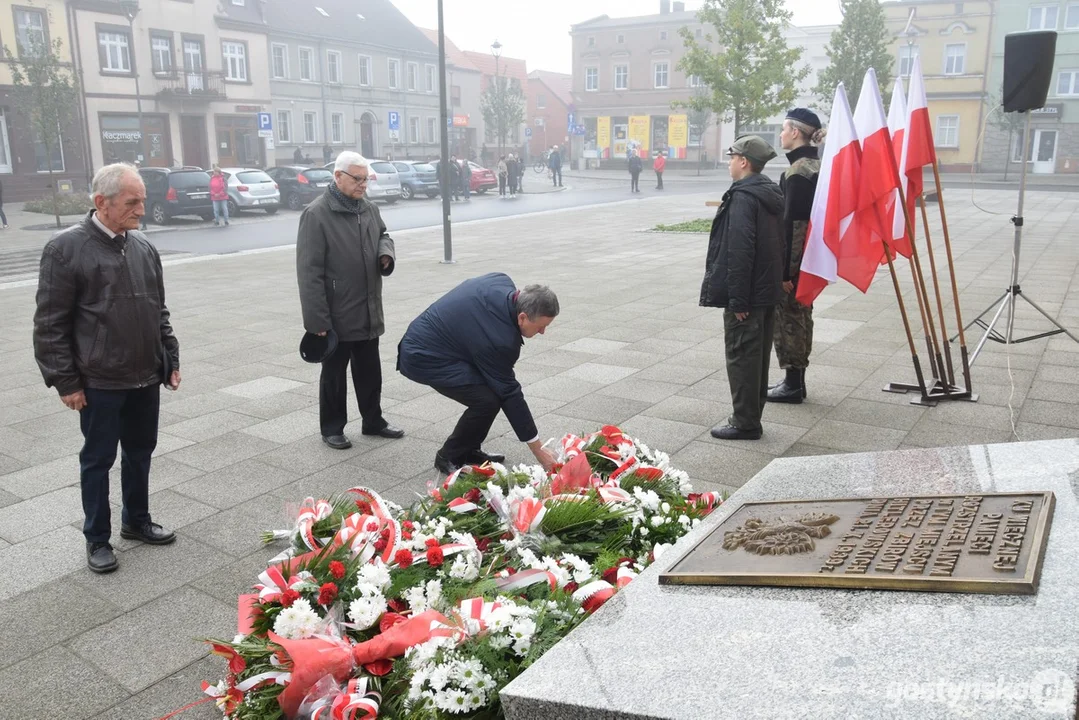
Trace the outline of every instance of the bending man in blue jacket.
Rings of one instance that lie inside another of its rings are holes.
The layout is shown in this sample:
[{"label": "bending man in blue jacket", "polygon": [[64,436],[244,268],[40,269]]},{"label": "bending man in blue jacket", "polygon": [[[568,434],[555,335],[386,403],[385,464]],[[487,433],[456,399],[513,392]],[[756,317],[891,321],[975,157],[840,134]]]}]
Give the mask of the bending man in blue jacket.
[{"label": "bending man in blue jacket", "polygon": [[398,370],[407,378],[427,386],[467,407],[454,430],[435,457],[435,468],[448,475],[462,465],[504,461],[503,455],[485,453],[481,447],[499,411],[503,411],[520,440],[528,444],[537,461],[548,471],[555,461],[554,454],[542,447],[538,431],[514,371],[524,340],[542,334],[559,313],[558,298],[547,286],[531,285],[519,291],[507,274],[493,273],[465,281],[434,303],[410,324],[398,347]]}]

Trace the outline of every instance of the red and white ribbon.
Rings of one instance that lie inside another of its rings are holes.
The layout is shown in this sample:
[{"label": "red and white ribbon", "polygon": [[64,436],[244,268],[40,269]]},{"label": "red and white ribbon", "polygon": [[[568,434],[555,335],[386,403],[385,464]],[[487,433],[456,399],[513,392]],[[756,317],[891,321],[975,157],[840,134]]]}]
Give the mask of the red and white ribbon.
[{"label": "red and white ribbon", "polygon": [[310,573],[304,572],[297,573],[286,581],[279,566],[273,565],[264,570],[259,576],[260,583],[253,586],[258,593],[260,603],[275,602],[279,601],[284,590],[292,587],[313,577]]},{"label": "red and white ribbon", "polygon": [[381,697],[377,692],[367,690],[367,678],[353,678],[348,681],[344,692],[332,697],[322,698],[313,705],[310,710],[310,720],[374,720],[378,717],[379,705]]},{"label": "red and white ribbon", "polygon": [[513,527],[517,533],[524,534],[538,532],[546,512],[546,508],[542,500],[535,498],[525,498],[518,503],[514,513]]},{"label": "red and white ribbon", "polygon": [[358,486],[352,488],[348,491],[368,503],[372,510],[373,515],[383,524],[380,533],[389,528],[388,535],[382,535],[386,540],[386,545],[381,554],[382,561],[388,564],[394,556],[397,549],[397,545],[401,537],[401,529],[400,524],[391,514],[385,502],[377,492],[366,487]]},{"label": "red and white ribbon", "polygon": [[296,525],[297,532],[309,550],[319,550],[323,544],[313,535],[313,525],[319,521],[328,518],[333,510],[332,505],[325,500],[321,499],[317,501],[312,497],[307,497],[301,505]]},{"label": "red and white ribbon", "polygon": [[609,583],[602,580],[595,580],[582,586],[572,594],[573,599],[581,605],[582,609],[589,613],[593,612],[615,594],[615,588]]},{"label": "red and white ribbon", "polygon": [[622,589],[638,576],[636,572],[627,567],[618,567],[616,575],[616,585],[618,589]]},{"label": "red and white ribbon", "polygon": [[497,602],[487,601],[481,597],[477,597],[461,601],[459,608],[460,614],[464,619],[474,621],[478,624],[481,631],[486,630],[488,618],[493,611],[501,607],[501,603]]},{"label": "red and white ribbon", "polygon": [[557,577],[550,571],[535,569],[521,570],[514,574],[501,577],[496,579],[496,586],[499,590],[508,591],[519,590],[543,582],[547,582],[551,590],[557,589]]},{"label": "red and white ribbon", "polygon": [[606,485],[597,489],[599,496],[605,503],[628,502],[632,502],[632,495],[622,488],[611,485]]},{"label": "red and white ribbon", "polygon": [[461,514],[475,511],[480,509],[481,507],[469,501],[462,497],[459,497],[452,500],[447,504],[450,511]]}]

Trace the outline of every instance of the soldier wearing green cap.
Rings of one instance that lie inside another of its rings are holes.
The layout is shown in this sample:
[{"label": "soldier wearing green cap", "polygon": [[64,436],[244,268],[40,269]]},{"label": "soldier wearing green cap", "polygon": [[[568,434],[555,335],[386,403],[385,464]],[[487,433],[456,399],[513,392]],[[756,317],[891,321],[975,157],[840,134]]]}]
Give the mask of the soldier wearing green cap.
[{"label": "soldier wearing green cap", "polygon": [[775,150],[760,137],[751,135],[738,138],[728,150],[730,174],[734,182],[725,194],[712,224],[700,300],[701,306],[725,308],[724,319],[726,364],[732,395],[733,412],[725,425],[712,428],[711,435],[718,439],[759,439],[762,435],[761,418],[768,390],[768,375],[774,330],[775,308],[782,295],[783,261],[783,196],[776,183],[761,174],[766,163],[776,157]]}]

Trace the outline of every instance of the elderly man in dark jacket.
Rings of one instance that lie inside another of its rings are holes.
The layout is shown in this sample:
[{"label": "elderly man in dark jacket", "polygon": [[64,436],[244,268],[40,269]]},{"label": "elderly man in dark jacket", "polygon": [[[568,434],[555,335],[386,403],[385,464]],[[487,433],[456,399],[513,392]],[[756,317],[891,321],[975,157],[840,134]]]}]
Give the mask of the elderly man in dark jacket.
[{"label": "elderly man in dark jacket", "polygon": [[500,410],[505,413],[519,440],[527,443],[539,463],[549,470],[556,458],[541,445],[538,431],[514,371],[524,340],[543,333],[559,312],[558,297],[546,286],[530,285],[519,291],[507,274],[492,273],[465,281],[434,303],[410,324],[398,348],[398,370],[410,380],[433,387],[437,392],[466,406],[466,410],[435,458],[435,468],[448,475],[461,465],[503,461],[505,456],[486,453],[480,448]]},{"label": "elderly man in dark jacket", "polygon": [[33,337],[36,359],[47,386],[56,388],[65,407],[79,412],[84,444],[80,454],[80,478],[88,567],[96,573],[109,572],[119,567],[110,542],[109,472],[121,447],[122,537],[156,545],[172,543],[176,535],[150,520],[148,489],[151,458],[157,442],[161,383],[175,390],[180,385],[179,348],[165,303],[162,265],[156,248],[138,231],[146,196],[144,184],[133,166],[112,163],[100,169],[92,180],[93,209],[81,223],[59,233],[45,246],[41,259]]},{"label": "elderly man in dark jacket", "polygon": [[378,338],[385,332],[382,302],[382,277],[392,274],[395,263],[394,244],[376,206],[365,197],[369,162],[356,152],[342,152],[335,161],[334,182],[304,210],[300,217],[297,241],[297,273],[304,328],[311,333],[325,336],[332,328],[339,341],[334,353],[323,361],[320,382],[320,425],[323,442],[335,449],[348,449],[352,442],[343,434],[347,419],[347,371],[350,363],[364,434],[396,439],[403,437],[404,431],[389,425],[383,417],[380,400],[382,380]]},{"label": "elderly man in dark jacket", "polygon": [[768,375],[774,328],[775,306],[781,296],[783,272],[783,196],[775,182],[761,174],[765,164],[776,156],[774,150],[759,136],[743,136],[728,150],[730,174],[734,182],[723,198],[712,225],[700,301],[701,306],[725,308],[724,319],[726,362],[732,396],[733,412],[726,426],[713,428],[711,434],[718,439],[759,439],[762,435],[761,418],[768,391]]}]

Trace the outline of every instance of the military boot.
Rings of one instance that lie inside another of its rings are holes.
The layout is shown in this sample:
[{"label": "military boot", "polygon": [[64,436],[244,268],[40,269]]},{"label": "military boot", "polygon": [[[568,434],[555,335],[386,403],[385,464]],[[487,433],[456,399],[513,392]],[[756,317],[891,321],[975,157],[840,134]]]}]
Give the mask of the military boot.
[{"label": "military boot", "polygon": [[802,397],[803,399],[807,398],[807,392],[805,379],[806,377],[806,369],[804,368],[800,370],[801,380],[801,385]]},{"label": "military boot", "polygon": [[767,393],[767,401],[775,403],[802,404],[804,395],[803,390],[802,376],[803,370],[795,368],[787,368],[785,379],[778,385]]}]

